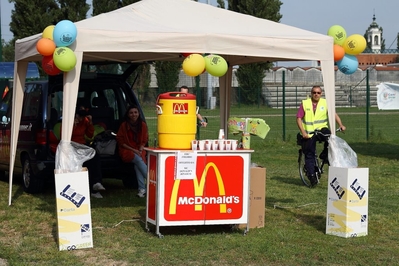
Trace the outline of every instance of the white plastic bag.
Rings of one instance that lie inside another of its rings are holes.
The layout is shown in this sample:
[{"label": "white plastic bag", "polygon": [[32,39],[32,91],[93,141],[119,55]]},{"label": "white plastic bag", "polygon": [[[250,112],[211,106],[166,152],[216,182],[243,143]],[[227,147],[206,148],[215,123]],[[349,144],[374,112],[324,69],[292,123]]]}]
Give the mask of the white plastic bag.
[{"label": "white plastic bag", "polygon": [[71,141],[67,141],[61,140],[58,146],[56,151],[55,164],[56,173],[63,173],[78,172],[82,171],[82,166],[85,161],[92,159],[95,155],[96,151],[92,148],[86,145],[81,144]]},{"label": "white plastic bag", "polygon": [[328,157],[330,165],[336,167],[355,168],[358,166],[357,157],[357,155],[347,143],[346,141],[340,138],[335,135],[331,135],[329,139],[329,146]]}]

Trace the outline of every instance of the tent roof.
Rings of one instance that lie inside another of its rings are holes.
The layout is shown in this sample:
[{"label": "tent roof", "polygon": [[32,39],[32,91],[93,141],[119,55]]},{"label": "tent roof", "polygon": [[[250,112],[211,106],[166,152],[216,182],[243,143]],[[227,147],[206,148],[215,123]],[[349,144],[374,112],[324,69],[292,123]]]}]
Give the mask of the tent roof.
[{"label": "tent roof", "polygon": [[[330,59],[333,41],[330,36],[315,33],[290,26],[223,9],[189,0],[143,0],[134,4],[106,13],[80,21],[75,23],[78,33],[76,40],[72,46],[72,50],[84,52],[83,61],[102,61],[106,60],[128,62],[160,60],[184,60],[180,53],[212,53],[221,55],[232,65],[256,62],[291,60],[317,60]],[[16,60],[40,61],[41,57],[36,50],[36,43],[41,37],[42,33],[16,41]]]}]

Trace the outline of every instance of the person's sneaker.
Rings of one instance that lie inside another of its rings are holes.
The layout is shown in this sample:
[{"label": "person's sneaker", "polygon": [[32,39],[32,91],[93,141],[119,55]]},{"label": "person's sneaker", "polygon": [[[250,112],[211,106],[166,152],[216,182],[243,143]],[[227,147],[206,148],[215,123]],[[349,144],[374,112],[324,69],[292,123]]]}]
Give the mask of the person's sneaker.
[{"label": "person's sneaker", "polygon": [[146,193],[145,189],[139,189],[137,196],[141,198],[144,198],[146,194]]},{"label": "person's sneaker", "polygon": [[99,182],[93,185],[93,190],[96,191],[105,191],[105,190],[104,186],[100,183]]},{"label": "person's sneaker", "polygon": [[95,198],[103,198],[103,196],[99,193],[101,192],[97,192],[95,193],[91,193],[91,196]]}]

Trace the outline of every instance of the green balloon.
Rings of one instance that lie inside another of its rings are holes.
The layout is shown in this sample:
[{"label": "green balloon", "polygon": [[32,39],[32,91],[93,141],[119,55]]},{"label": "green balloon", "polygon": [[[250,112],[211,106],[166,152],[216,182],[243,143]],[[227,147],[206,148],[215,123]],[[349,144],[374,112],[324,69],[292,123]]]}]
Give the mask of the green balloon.
[{"label": "green balloon", "polygon": [[64,72],[68,72],[74,68],[76,64],[77,59],[74,53],[70,48],[66,47],[59,47],[57,48],[56,48],[53,54],[53,59],[54,63],[57,67],[59,69]]},{"label": "green balloon", "polygon": [[334,39],[334,44],[337,44],[342,46],[346,39],[347,35],[345,30],[342,26],[338,25],[334,25],[329,28],[327,35],[333,37]]},{"label": "green balloon", "polygon": [[222,57],[218,55],[207,55],[209,56],[205,56],[205,67],[207,72],[213,76],[218,77],[224,76],[227,71],[228,67],[228,65],[225,59]]}]

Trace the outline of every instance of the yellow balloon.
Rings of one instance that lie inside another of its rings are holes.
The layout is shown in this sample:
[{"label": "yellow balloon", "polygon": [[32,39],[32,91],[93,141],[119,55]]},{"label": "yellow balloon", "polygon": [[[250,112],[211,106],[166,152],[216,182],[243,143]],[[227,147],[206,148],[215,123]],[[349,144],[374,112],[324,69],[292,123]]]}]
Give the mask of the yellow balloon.
[{"label": "yellow balloon", "polygon": [[361,35],[359,34],[352,34],[354,35],[350,35],[345,41],[343,45],[343,47],[346,53],[352,55],[356,55],[361,53],[366,49],[367,45],[366,39]]},{"label": "yellow balloon", "polygon": [[205,61],[202,55],[198,54],[192,54],[185,58],[184,62],[183,60],[182,68],[186,75],[194,77],[199,75],[204,71],[205,67]]},{"label": "yellow balloon", "polygon": [[53,33],[55,26],[56,25],[49,25],[51,26],[47,26],[42,33],[42,38],[45,38],[53,40]]}]

